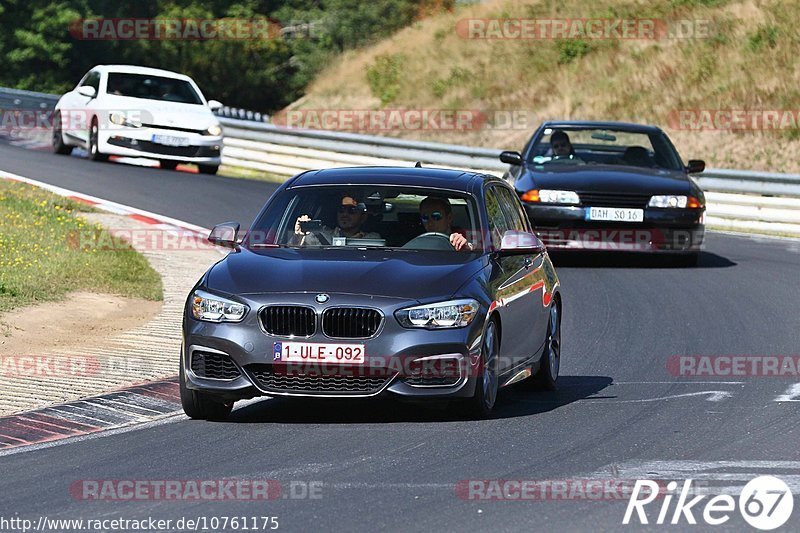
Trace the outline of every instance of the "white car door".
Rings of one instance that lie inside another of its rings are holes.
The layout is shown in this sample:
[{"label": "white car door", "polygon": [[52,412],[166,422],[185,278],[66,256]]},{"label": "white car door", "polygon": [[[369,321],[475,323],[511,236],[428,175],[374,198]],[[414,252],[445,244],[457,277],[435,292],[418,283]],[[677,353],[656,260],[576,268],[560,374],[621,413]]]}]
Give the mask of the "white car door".
[{"label": "white car door", "polygon": [[[90,71],[74,90],[64,96],[60,108],[64,133],[75,139],[80,140],[84,145],[88,142],[90,117],[93,109],[96,105],[100,87],[101,75],[99,71]],[[94,89],[94,96],[90,97],[78,92],[83,87]]]}]

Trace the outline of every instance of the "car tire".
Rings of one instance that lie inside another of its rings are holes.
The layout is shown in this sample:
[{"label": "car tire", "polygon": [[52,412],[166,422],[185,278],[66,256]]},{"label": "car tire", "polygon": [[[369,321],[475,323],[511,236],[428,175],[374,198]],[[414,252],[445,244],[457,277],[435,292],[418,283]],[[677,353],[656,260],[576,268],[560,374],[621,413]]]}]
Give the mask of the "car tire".
[{"label": "car tire", "polygon": [[217,174],[219,167],[220,166],[210,165],[198,165],[199,172],[202,174],[206,174],[213,175]]},{"label": "car tire", "polygon": [[62,118],[60,112],[56,112],[54,116],[52,140],[52,146],[54,153],[62,155],[68,155],[72,153],[73,147],[65,143],[63,139],[62,122]]},{"label": "car tire", "polygon": [[171,170],[175,170],[177,167],[179,163],[178,161],[166,160],[160,160],[159,162],[161,170],[162,169]]},{"label": "car tire", "polygon": [[230,401],[225,402],[212,395],[189,389],[186,386],[182,361],[179,376],[179,380],[180,396],[182,407],[186,415],[192,419],[209,420],[222,420],[226,418],[232,410],[234,402]]},{"label": "car tire", "polygon": [[96,117],[92,119],[89,133],[87,150],[89,159],[93,161],[100,162],[108,160],[108,155],[102,154],[99,150],[98,142],[99,140],[99,125]]},{"label": "car tire", "polygon": [[545,345],[538,371],[525,381],[534,389],[552,391],[557,390],[557,383],[560,369],[561,351],[561,311],[558,300],[554,300],[550,308]]},{"label": "car tire", "polygon": [[494,319],[490,319],[484,332],[479,371],[479,375],[476,381],[474,395],[463,402],[461,409],[464,415],[470,418],[479,419],[488,417],[491,413],[496,402],[499,385],[499,381],[497,373],[497,367],[500,341],[498,324]]}]

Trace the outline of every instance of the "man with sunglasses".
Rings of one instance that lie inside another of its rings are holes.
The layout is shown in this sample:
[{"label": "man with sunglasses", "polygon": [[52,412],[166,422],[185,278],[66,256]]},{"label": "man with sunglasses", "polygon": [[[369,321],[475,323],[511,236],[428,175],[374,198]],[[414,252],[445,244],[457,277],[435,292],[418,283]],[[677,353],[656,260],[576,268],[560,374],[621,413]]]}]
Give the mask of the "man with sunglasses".
[{"label": "man with sunglasses", "polygon": [[575,152],[568,135],[564,130],[557,130],[550,136],[550,145],[553,156],[559,158],[568,158],[575,155]]},{"label": "man with sunglasses", "polygon": [[328,245],[332,243],[334,237],[380,239],[380,235],[373,232],[363,232],[360,227],[366,222],[368,216],[366,206],[354,197],[347,195],[343,195],[337,207],[337,227],[333,229],[323,227],[317,232],[304,232],[301,227],[301,222],[312,221],[308,215],[302,215],[296,220],[295,229],[296,240],[301,245]]},{"label": "man with sunglasses", "polygon": [[421,222],[425,228],[426,232],[434,232],[443,234],[449,236],[451,244],[456,251],[472,251],[475,247],[466,239],[466,231],[460,228],[452,228],[452,206],[447,198],[431,196],[424,199],[419,206]]}]

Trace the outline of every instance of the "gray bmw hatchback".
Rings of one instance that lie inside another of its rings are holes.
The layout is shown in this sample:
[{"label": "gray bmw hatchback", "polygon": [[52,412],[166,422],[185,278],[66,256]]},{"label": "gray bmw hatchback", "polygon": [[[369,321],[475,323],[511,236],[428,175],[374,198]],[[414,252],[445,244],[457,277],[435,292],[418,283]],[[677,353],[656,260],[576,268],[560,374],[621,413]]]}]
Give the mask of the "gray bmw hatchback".
[{"label": "gray bmw hatchback", "polygon": [[491,413],[500,388],[517,382],[555,390],[560,365],[562,303],[557,274],[541,241],[535,235],[517,195],[501,178],[482,174],[431,168],[362,167],[310,171],[294,176],[277,189],[246,232],[234,221],[214,227],[208,240],[233,250],[204,274],[190,293],[185,306],[179,388],[184,410],[191,418],[220,419],[229,414],[235,401],[258,396],[291,396],[328,398],[393,396],[423,401],[450,400],[477,418]]}]

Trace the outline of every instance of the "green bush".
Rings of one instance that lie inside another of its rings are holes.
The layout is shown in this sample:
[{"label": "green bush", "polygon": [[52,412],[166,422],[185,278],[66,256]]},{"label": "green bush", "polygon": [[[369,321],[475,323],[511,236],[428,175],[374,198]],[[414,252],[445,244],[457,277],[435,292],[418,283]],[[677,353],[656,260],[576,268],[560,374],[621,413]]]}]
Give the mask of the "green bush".
[{"label": "green bush", "polygon": [[405,59],[403,54],[398,53],[396,54],[377,56],[374,63],[367,68],[366,76],[372,95],[380,99],[381,105],[385,105],[391,102],[396,98],[400,88],[401,73],[403,65]]},{"label": "green bush", "polygon": [[581,39],[565,39],[556,41],[556,47],[558,51],[558,64],[567,64],[588,54],[594,49],[591,44],[585,40]]},{"label": "green bush", "polygon": [[757,52],[766,47],[771,49],[776,47],[779,33],[779,31],[777,27],[773,25],[764,25],[759,27],[755,33],[749,35],[747,41],[747,48],[753,52]]}]

